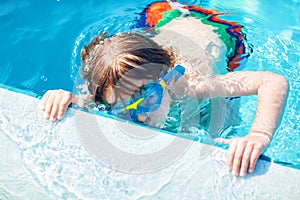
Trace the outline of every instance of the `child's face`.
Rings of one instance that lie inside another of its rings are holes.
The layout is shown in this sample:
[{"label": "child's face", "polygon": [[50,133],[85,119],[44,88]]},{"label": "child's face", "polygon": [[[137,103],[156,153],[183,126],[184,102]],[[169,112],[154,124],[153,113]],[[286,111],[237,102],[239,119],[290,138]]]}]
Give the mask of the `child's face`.
[{"label": "child's face", "polygon": [[146,84],[142,86],[137,94],[133,96],[133,100],[131,104],[124,109],[133,110],[131,113],[134,120],[156,127],[161,127],[164,123],[170,108],[171,99],[168,92],[167,88],[171,86],[175,82],[184,74],[185,70],[181,65],[177,65],[171,70],[167,73],[162,76],[159,80],[152,82]]},{"label": "child's face", "polygon": [[[117,88],[121,88],[115,91],[119,91],[123,98],[122,99],[123,107],[121,111],[128,111],[129,117],[134,121],[142,122],[142,123],[156,127],[161,127],[164,123],[166,119],[168,113],[170,109],[170,105],[171,99],[167,88],[172,88],[173,84],[184,74],[185,69],[181,65],[177,65],[177,66],[165,73],[158,79],[149,81],[144,78],[135,79],[131,79],[124,76],[120,79],[120,83]],[[134,88],[139,88],[137,91],[130,95],[130,92],[126,95],[122,94],[122,87],[126,88],[130,90],[134,91]],[[121,109],[116,109],[114,113],[118,114],[117,110]],[[137,75],[141,76],[141,73]]]},{"label": "child's face", "polygon": [[[127,94],[118,93],[122,98],[123,100],[117,102],[111,110],[113,114],[117,115],[123,113],[125,118],[129,120],[140,122],[148,125],[156,127],[160,127],[164,124],[165,120],[170,108],[170,101],[171,99],[167,89],[163,86],[162,86],[158,80],[134,79],[135,80],[130,80],[130,84],[126,85],[122,82],[122,87],[126,87],[131,90],[130,85],[133,86],[132,89],[133,91],[136,87],[140,86],[138,90],[134,92],[130,92]],[[122,91],[120,88],[117,92]],[[167,85],[169,86],[172,84],[168,83]]]}]

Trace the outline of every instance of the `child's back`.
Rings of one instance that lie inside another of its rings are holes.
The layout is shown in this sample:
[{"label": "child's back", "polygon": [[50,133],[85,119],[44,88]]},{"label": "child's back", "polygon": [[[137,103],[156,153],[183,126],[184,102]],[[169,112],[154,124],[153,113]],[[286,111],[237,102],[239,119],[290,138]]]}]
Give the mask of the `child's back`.
[{"label": "child's back", "polygon": [[[173,50],[180,55],[177,56],[182,57],[186,60],[188,60],[190,65],[199,73],[203,74],[207,74],[218,73],[218,69],[226,69],[224,66],[226,66],[226,46],[214,31],[215,28],[212,26],[204,24],[199,20],[192,17],[176,18],[159,29],[159,33],[153,38],[157,43],[161,44],[166,47],[173,49]],[[222,67],[215,68],[218,66],[222,66]]]}]

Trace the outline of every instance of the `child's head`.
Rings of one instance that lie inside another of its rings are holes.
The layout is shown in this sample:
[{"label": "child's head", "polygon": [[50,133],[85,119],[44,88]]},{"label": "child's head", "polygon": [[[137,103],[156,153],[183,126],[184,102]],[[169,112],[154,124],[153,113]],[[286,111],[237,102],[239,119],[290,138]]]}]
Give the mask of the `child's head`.
[{"label": "child's head", "polygon": [[142,86],[152,81],[156,80],[163,75],[167,73],[168,70],[174,66],[175,59],[171,51],[164,49],[148,37],[138,34],[128,33],[130,34],[125,34],[117,35],[103,39],[103,35],[98,36],[96,39],[92,40],[90,44],[82,50],[81,54],[83,66],[84,77],[87,81],[90,94],[93,95],[95,102],[99,102],[111,105],[115,104],[116,102],[124,100],[132,96],[135,92],[139,91]]}]

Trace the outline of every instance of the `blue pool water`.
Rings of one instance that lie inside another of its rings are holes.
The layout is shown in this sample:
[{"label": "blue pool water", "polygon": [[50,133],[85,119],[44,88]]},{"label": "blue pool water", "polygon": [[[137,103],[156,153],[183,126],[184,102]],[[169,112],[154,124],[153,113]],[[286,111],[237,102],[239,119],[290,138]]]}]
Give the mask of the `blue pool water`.
[{"label": "blue pool water", "polygon": [[[52,0],[47,1],[29,0],[1,0],[0,5],[0,22],[1,26],[0,39],[1,46],[0,51],[1,64],[0,73],[0,83],[35,93],[39,98],[46,90],[59,88],[72,91],[74,77],[80,65],[78,55],[83,44],[82,37],[89,38],[100,29],[104,29],[112,31],[124,31],[129,30],[135,17],[151,1],[145,0],[116,1],[108,0],[104,2],[93,0],[82,1]],[[253,51],[244,70],[268,70],[284,75],[290,83],[290,90],[286,108],[281,125],[277,131],[271,144],[264,155],[277,161],[296,165],[300,165],[300,141],[299,114],[300,108],[299,95],[300,87],[299,80],[300,72],[299,68],[300,62],[300,2],[296,0],[254,1],[240,2],[242,1],[193,0],[188,3],[200,5],[206,8],[213,8],[222,12],[229,12],[233,14],[224,18],[232,20],[244,25],[248,40],[253,46]],[[241,112],[242,123],[234,129],[239,133],[245,133],[250,128],[255,112],[256,96],[241,98]]]}]

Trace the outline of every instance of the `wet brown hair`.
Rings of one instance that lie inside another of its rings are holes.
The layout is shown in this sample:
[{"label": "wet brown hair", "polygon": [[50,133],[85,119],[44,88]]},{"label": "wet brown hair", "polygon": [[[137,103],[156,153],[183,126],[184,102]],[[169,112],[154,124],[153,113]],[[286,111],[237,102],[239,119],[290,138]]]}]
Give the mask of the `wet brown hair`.
[{"label": "wet brown hair", "polygon": [[104,33],[92,39],[89,45],[84,47],[81,53],[83,78],[87,80],[88,88],[90,93],[94,98],[93,100],[98,103],[103,103],[111,105],[117,102],[129,97],[143,85],[149,81],[158,79],[162,74],[166,73],[168,69],[174,67],[175,57],[171,51],[163,48],[147,36],[134,33],[120,34],[103,39]]}]

